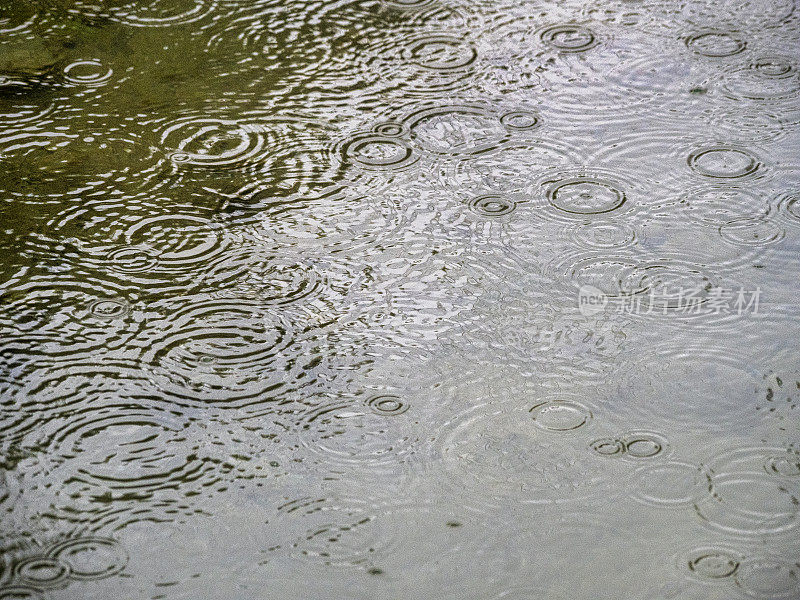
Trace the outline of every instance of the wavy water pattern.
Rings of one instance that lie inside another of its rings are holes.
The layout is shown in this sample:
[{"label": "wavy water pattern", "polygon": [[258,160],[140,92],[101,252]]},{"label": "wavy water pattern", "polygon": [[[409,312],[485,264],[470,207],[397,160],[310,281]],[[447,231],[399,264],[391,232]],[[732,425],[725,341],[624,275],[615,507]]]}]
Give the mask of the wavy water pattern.
[{"label": "wavy water pattern", "polygon": [[633,598],[790,600],[799,597],[800,393],[797,259],[800,242],[800,18],[797,0],[0,0],[0,598],[302,598],[488,600]]}]

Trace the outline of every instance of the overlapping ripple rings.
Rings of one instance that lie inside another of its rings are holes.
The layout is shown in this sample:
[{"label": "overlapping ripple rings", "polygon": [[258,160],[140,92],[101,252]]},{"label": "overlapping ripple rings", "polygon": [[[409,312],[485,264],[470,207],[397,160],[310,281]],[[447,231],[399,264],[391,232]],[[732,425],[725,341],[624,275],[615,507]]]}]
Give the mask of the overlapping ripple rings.
[{"label": "overlapping ripple rings", "polygon": [[241,300],[233,302],[222,299],[191,303],[186,309],[177,302],[168,303],[162,309],[166,315],[157,321],[161,336],[156,340],[149,340],[142,359],[148,364],[149,377],[160,389],[181,401],[231,404],[241,406],[249,402],[274,402],[286,384],[279,377],[281,355],[293,342],[294,330],[290,322],[281,317],[280,313],[264,310],[259,302]]},{"label": "overlapping ripple rings", "polygon": [[[589,422],[590,415],[585,407],[566,403],[534,406],[525,420],[520,420],[520,412],[508,406],[479,406],[461,416],[459,420],[447,424],[440,443],[440,452],[452,484],[470,489],[487,488],[488,493],[482,501],[488,503],[516,502],[531,505],[570,502],[607,502],[620,492],[606,479],[607,469],[614,470],[617,465],[599,462],[584,445],[574,439]],[[554,462],[540,461],[536,456],[555,456]]]},{"label": "overlapping ripple rings", "polygon": [[213,599],[650,600],[800,599],[800,287],[800,12],[794,0],[0,0],[0,600],[96,598]]},{"label": "overlapping ripple rings", "polygon": [[780,447],[755,447],[724,452],[707,463],[709,473],[707,493],[695,501],[694,508],[704,523],[716,529],[744,535],[774,534],[789,530],[797,525],[798,517],[797,487],[792,478],[797,476],[797,454]]}]

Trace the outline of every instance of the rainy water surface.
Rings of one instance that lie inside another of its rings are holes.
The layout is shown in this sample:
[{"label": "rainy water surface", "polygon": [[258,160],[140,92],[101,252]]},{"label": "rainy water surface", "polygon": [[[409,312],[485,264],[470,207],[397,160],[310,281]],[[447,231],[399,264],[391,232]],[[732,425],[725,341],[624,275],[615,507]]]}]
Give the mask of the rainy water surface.
[{"label": "rainy water surface", "polygon": [[800,599],[800,270],[800,11],[793,0],[39,0],[0,1],[0,599],[377,599]]}]

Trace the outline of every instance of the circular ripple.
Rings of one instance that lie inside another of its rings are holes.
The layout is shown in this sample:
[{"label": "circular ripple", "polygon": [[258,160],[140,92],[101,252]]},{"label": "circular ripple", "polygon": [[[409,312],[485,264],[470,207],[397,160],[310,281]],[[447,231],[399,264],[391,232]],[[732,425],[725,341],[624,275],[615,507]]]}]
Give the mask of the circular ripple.
[{"label": "circular ripple", "polygon": [[69,565],[55,558],[39,557],[33,557],[20,562],[15,567],[15,575],[17,580],[24,585],[42,589],[55,588],[64,586],[71,575]]},{"label": "circular ripple", "polygon": [[[655,97],[667,98],[674,102],[676,91],[687,91],[704,84],[705,78],[689,57],[683,58],[679,55],[645,54],[643,57],[625,61],[611,68],[607,77],[626,93],[618,99],[623,106],[635,103],[649,102]],[[620,119],[619,109],[615,109],[610,117]],[[630,122],[628,117],[623,123],[627,124]]]},{"label": "circular ripple", "polygon": [[209,289],[219,290],[219,296],[232,295],[236,297],[259,301],[266,305],[278,306],[296,304],[309,300],[319,295],[325,287],[326,279],[313,265],[298,259],[280,258],[267,254],[259,246],[251,249],[228,252],[222,255],[204,272],[203,281]]},{"label": "circular ripple", "polygon": [[512,213],[516,208],[516,203],[499,195],[485,195],[474,199],[469,204],[471,209],[479,215],[487,217],[495,217],[502,216]]},{"label": "circular ripple", "polygon": [[579,153],[575,148],[559,143],[541,141],[534,143],[514,143],[504,144],[496,149],[459,158],[444,165],[438,174],[437,184],[446,190],[460,195],[471,194],[467,200],[474,198],[475,189],[498,194],[507,195],[516,193],[532,195],[542,180],[537,175],[544,170],[555,167],[568,168],[578,162]]},{"label": "circular ripple", "polygon": [[[163,267],[185,269],[197,262],[209,260],[222,251],[220,226],[204,218],[187,215],[162,215],[142,219],[125,232],[126,241],[130,247],[150,249],[158,258],[159,265]],[[141,261],[134,260],[135,265]]]},{"label": "circular ripple", "polygon": [[146,2],[133,2],[109,9],[107,16],[113,20],[133,27],[167,27],[181,25],[196,22],[208,16],[216,7],[216,2],[211,0],[150,0]]},{"label": "circular ripple", "polygon": [[747,67],[734,70],[724,76],[722,86],[723,93],[734,99],[744,99],[768,101],[785,99],[796,95],[800,90],[800,75],[796,60],[787,57],[771,55],[757,58],[750,63]]},{"label": "circular ripple", "polygon": [[715,529],[739,535],[762,535],[780,533],[795,527],[800,513],[798,495],[783,483],[779,478],[765,474],[762,469],[761,473],[733,472],[712,472],[706,496],[695,502],[694,506],[697,513],[703,522]]},{"label": "circular ripple", "polygon": [[407,133],[407,129],[402,123],[390,122],[382,122],[384,123],[379,123],[373,126],[372,131],[379,136],[390,137],[395,137],[403,135]]},{"label": "circular ripple", "polygon": [[795,477],[800,476],[800,455],[788,452],[781,454],[775,455],[768,458],[764,466],[768,474],[772,474],[784,477]]},{"label": "circular ripple", "polygon": [[80,355],[96,353],[100,355],[109,350],[125,346],[140,328],[141,322],[129,317],[130,306],[122,299],[108,299],[98,300],[97,296],[111,291],[99,286],[95,290],[83,280],[71,281],[67,277],[62,278],[54,285],[52,275],[45,275],[38,281],[32,280],[8,290],[3,297],[3,314],[0,321],[3,331],[3,342],[12,346],[22,342],[25,346],[16,346],[19,356],[42,358],[46,356],[57,361],[76,360]]},{"label": "circular ripple", "polygon": [[136,286],[163,293],[167,291],[183,293],[203,285],[204,272],[199,267],[211,268],[220,258],[232,240],[224,235],[222,224],[201,217],[179,214],[162,214],[157,216],[146,216],[136,219],[129,219],[135,223],[121,231],[116,231],[113,237],[121,244],[95,246],[92,242],[77,241],[75,252],[71,252],[68,257],[80,275],[96,278],[101,275],[100,280],[120,293],[122,287]]},{"label": "circular ripple", "polygon": [[711,309],[708,305],[716,290],[722,289],[718,281],[710,274],[702,270],[693,263],[685,263],[678,260],[667,258],[657,263],[642,266],[641,270],[644,274],[648,287],[648,294],[641,298],[636,310],[637,314],[653,315],[683,311],[690,315],[705,314]]},{"label": "circular ripple", "polygon": [[741,178],[755,173],[762,165],[759,159],[746,150],[725,146],[712,147],[699,149],[691,153],[688,158],[688,165],[696,172],[707,177],[725,179]]},{"label": "circular ripple", "polygon": [[[393,469],[408,464],[421,451],[424,433],[407,415],[396,419],[386,419],[386,412],[377,412],[370,404],[369,411],[343,403],[326,405],[312,409],[305,415],[304,422],[299,425],[300,442],[310,452],[316,455],[329,467],[333,465],[355,466],[375,470]],[[395,398],[387,398],[386,405],[390,408],[397,406]],[[398,416],[403,415],[405,411],[390,414]]]},{"label": "circular ripple", "polygon": [[45,600],[45,596],[38,590],[23,586],[11,585],[13,586],[7,586],[0,589],[0,600]]},{"label": "circular ripple", "polygon": [[494,114],[482,105],[454,104],[416,110],[404,119],[414,141],[427,150],[439,154],[471,154],[483,152],[496,147],[510,136]]},{"label": "circular ripple", "polygon": [[747,218],[764,218],[771,212],[770,202],[761,195],[745,188],[717,185],[698,188],[691,191],[680,198],[678,207],[690,219],[700,224],[717,228],[736,219]]},{"label": "circular ripple", "polygon": [[726,548],[712,547],[701,547],[693,550],[685,556],[682,562],[692,576],[700,579],[711,580],[725,579],[734,576],[740,567],[743,557],[734,551]]},{"label": "circular ripple", "polygon": [[580,244],[594,250],[620,250],[635,245],[638,239],[636,231],[628,224],[611,222],[605,223],[594,221],[589,223],[581,223],[569,228],[570,235]]},{"label": "circular ripple", "polygon": [[462,38],[446,35],[425,35],[409,42],[405,45],[403,56],[406,60],[420,67],[434,71],[447,71],[462,70],[470,66],[477,58],[477,50]]},{"label": "circular ripple", "polygon": [[375,556],[384,557],[392,545],[395,535],[383,530],[381,522],[375,512],[356,505],[351,507],[341,506],[323,506],[314,520],[319,522],[310,528],[292,544],[292,556],[300,560],[340,567],[369,567]]},{"label": "circular ripple", "polygon": [[785,231],[775,223],[770,220],[747,218],[733,220],[719,227],[720,235],[726,240],[736,245],[747,246],[766,246],[780,242],[785,236]]},{"label": "circular ripple", "polygon": [[62,563],[69,565],[72,577],[81,580],[92,580],[106,578],[120,573],[125,567],[128,561],[128,554],[117,541],[110,538],[96,537],[69,540],[56,545],[49,551],[49,555]]},{"label": "circular ripple", "polygon": [[130,306],[124,299],[104,299],[93,302],[89,307],[89,313],[95,318],[105,320],[117,319],[126,316],[130,311]]},{"label": "circular ripple", "polygon": [[270,145],[276,142],[270,129],[264,125],[238,122],[231,120],[188,117],[172,123],[161,132],[160,145],[169,152],[170,159],[177,165],[187,165],[203,167],[223,167],[238,166],[263,160],[269,149]]},{"label": "circular ripple", "polygon": [[548,27],[542,30],[539,34],[541,40],[547,45],[561,52],[582,52],[590,49],[596,46],[600,42],[593,31],[587,27],[575,24],[566,24]]},{"label": "circular ripple", "polygon": [[409,405],[401,401],[400,397],[393,395],[381,395],[373,397],[367,401],[367,404],[373,412],[380,415],[391,416],[402,414],[408,410]]},{"label": "circular ripple", "polygon": [[405,196],[373,188],[367,193],[361,193],[356,186],[347,186],[319,194],[302,194],[288,198],[276,198],[269,193],[261,194],[256,190],[241,190],[243,201],[240,205],[232,201],[225,209],[227,219],[235,224],[248,226],[246,237],[248,241],[262,247],[272,247],[298,251],[305,257],[345,252],[350,253],[374,246],[397,229],[402,221]]},{"label": "circular ripple", "polygon": [[567,259],[564,264],[556,267],[557,274],[565,279],[572,289],[590,286],[596,289],[610,299],[624,299],[643,294],[648,291],[653,283],[641,265],[633,257],[623,256],[597,257],[591,256],[586,258],[572,259]]},{"label": "circular ripple", "polygon": [[796,193],[788,193],[781,195],[778,199],[778,208],[780,213],[783,217],[783,221],[800,228],[800,194]]},{"label": "circular ripple", "polygon": [[648,459],[667,453],[669,446],[665,438],[659,434],[647,431],[636,431],[627,433],[615,438],[602,438],[594,441],[590,444],[590,448],[600,455],[610,457],[625,457],[633,459]]},{"label": "circular ripple", "polygon": [[501,116],[500,119],[501,124],[512,130],[527,130],[532,129],[540,125],[540,119],[538,115],[530,111],[522,110],[507,112]]},{"label": "circular ripple", "polygon": [[[29,365],[30,374],[15,372],[18,378],[19,390],[13,391],[8,401],[15,400],[15,410],[7,415],[0,426],[5,441],[16,444],[32,435],[44,432],[53,422],[65,426],[59,419],[64,413],[72,413],[92,403],[101,403],[121,397],[129,397],[150,388],[143,376],[141,364],[135,361],[115,360],[94,350],[86,353],[90,358],[83,358],[74,352],[70,352],[70,360],[57,363],[33,363]],[[40,446],[40,442],[33,442],[27,446]]]},{"label": "circular ripple", "polygon": [[403,9],[410,8],[416,8],[428,6],[434,0],[381,0],[382,4],[392,7]]},{"label": "circular ripple", "polygon": [[624,191],[617,183],[588,176],[578,176],[560,180],[550,185],[546,192],[549,203],[557,209],[566,213],[577,215],[593,215],[611,212],[621,207],[626,201],[626,196]]},{"label": "circular ripple", "polygon": [[744,562],[736,575],[736,584],[748,594],[757,598],[797,598],[800,593],[800,565],[773,558],[754,558]]},{"label": "circular ripple", "polygon": [[109,264],[110,268],[121,273],[137,273],[149,271],[158,265],[158,256],[151,250],[146,248],[138,247],[124,246],[113,250],[106,255],[106,260]]},{"label": "circular ripple", "polygon": [[642,458],[651,458],[667,452],[668,448],[668,443],[664,437],[656,433],[644,431],[626,433],[621,440],[624,443],[626,456],[637,459]]},{"label": "circular ripple", "polygon": [[56,109],[56,105],[46,99],[38,99],[29,95],[11,96],[0,95],[0,125],[7,127],[11,127],[22,124],[39,122],[49,115]]},{"label": "circular ripple", "polygon": [[158,387],[176,398],[209,403],[234,404],[238,406],[274,402],[287,390],[288,382],[282,380],[280,374],[291,358],[288,348],[293,341],[294,331],[286,319],[262,307],[262,302],[239,300],[208,300],[201,302],[188,302],[186,306],[170,301],[162,307],[166,318],[161,322],[152,324],[159,332],[158,337],[149,341],[143,360],[149,367],[150,378]]},{"label": "circular ripple", "polygon": [[[384,33],[361,40],[357,49],[352,50],[357,58],[361,72],[358,78],[358,87],[376,84],[375,95],[385,95],[385,90],[402,88],[405,97],[416,95],[429,99],[431,91],[442,92],[453,91],[469,84],[478,56],[476,48],[463,34],[456,35],[444,32],[430,33],[408,37],[400,31],[389,37]],[[404,27],[408,28],[412,24],[404,17]],[[342,76],[341,69],[335,75],[339,80]],[[421,28],[427,27],[422,23]]]},{"label": "circular ripple", "polygon": [[731,33],[725,32],[710,31],[696,34],[689,36],[686,40],[686,44],[690,49],[698,54],[709,57],[724,57],[736,55],[744,51],[747,45],[745,41]]},{"label": "circular ripple", "polygon": [[592,412],[581,403],[570,401],[553,400],[541,403],[531,408],[530,412],[536,425],[546,430],[563,432],[577,429],[587,425],[592,418]]},{"label": "circular ripple", "polygon": [[625,445],[621,440],[614,438],[601,438],[591,442],[589,446],[593,451],[599,455],[609,457],[622,455],[625,451]]},{"label": "circular ripple", "polygon": [[668,463],[644,467],[637,472],[635,490],[635,497],[645,503],[660,506],[673,506],[690,505],[702,494],[707,483],[707,477],[700,466],[679,462]]},{"label": "circular ripple", "polygon": [[[569,502],[606,501],[620,493],[622,472],[614,461],[601,462],[570,435],[545,435],[537,431],[542,427],[527,410],[517,407],[482,405],[474,408],[445,424],[438,443],[448,478],[462,496],[466,487],[476,502],[492,506],[505,504],[510,501],[526,504],[556,504]],[[545,424],[560,426],[576,425],[578,419],[587,415],[577,407],[552,418],[539,414]]]},{"label": "circular ripple", "polygon": [[784,57],[772,56],[767,57],[760,57],[751,63],[752,68],[764,77],[773,78],[782,78],[792,76],[796,71],[796,67],[794,63]]},{"label": "circular ripple", "polygon": [[799,474],[797,463],[800,459],[800,453],[794,449],[775,446],[766,447],[747,447],[725,452],[712,459],[709,464],[713,471],[721,473],[728,472],[736,472],[754,474],[761,474],[766,473],[775,477],[793,477]]},{"label": "circular ripple", "polygon": [[74,61],[68,65],[63,69],[64,77],[68,82],[78,85],[98,86],[107,83],[110,79],[113,73],[111,69],[103,66],[102,62],[96,59]]},{"label": "circular ripple", "polygon": [[411,147],[407,142],[397,137],[373,134],[361,134],[341,145],[341,151],[343,158],[348,162],[369,170],[382,170],[403,169],[415,163],[418,159]]},{"label": "circular ripple", "polygon": [[[50,449],[54,460],[63,461],[61,468],[69,472],[70,483],[81,488],[88,499],[133,499],[144,500],[168,490],[182,489],[189,495],[216,477],[212,464],[206,462],[197,455],[197,448],[184,436],[185,425],[175,418],[141,409],[133,410],[129,407],[110,406],[102,409],[84,411],[78,419],[59,419],[47,424],[42,433],[56,430]],[[83,558],[88,560],[92,546],[87,544]],[[60,552],[51,556],[70,556]]]}]

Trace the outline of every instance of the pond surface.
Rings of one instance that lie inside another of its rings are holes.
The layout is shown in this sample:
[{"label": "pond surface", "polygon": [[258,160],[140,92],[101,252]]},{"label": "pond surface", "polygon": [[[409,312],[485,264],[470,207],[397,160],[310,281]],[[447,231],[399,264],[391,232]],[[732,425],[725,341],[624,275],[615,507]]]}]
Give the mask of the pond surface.
[{"label": "pond surface", "polygon": [[390,599],[800,599],[800,266],[800,11],[793,0],[468,1],[464,0],[0,0],[0,599]]}]

